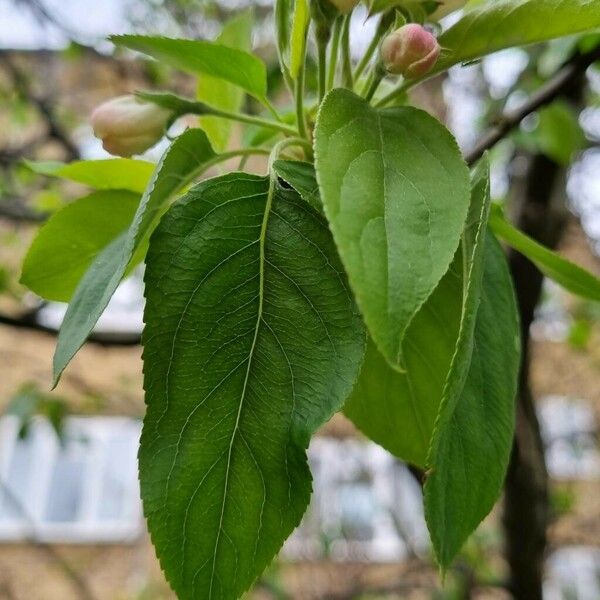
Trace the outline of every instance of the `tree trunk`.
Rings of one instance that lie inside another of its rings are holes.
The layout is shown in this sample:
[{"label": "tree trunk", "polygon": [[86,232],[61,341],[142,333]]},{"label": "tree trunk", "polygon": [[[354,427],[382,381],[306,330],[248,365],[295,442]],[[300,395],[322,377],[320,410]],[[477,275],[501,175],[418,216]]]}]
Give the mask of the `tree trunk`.
[{"label": "tree trunk", "polygon": [[[541,298],[543,277],[534,265],[520,254],[512,251],[509,255],[510,266],[515,285],[521,321],[523,356],[519,384],[515,438],[505,486],[504,524],[506,537],[506,555],[510,570],[509,588],[516,600],[542,600],[542,585],[546,540],[546,529],[549,517],[548,482],[543,445],[533,399],[529,384],[530,352],[529,330],[534,318],[534,311]],[[518,158],[515,163],[526,161],[527,165],[523,176],[515,182],[515,193],[513,198],[514,220],[519,228],[532,237],[551,248],[556,248],[562,236],[566,222],[565,213],[563,169],[544,155],[536,155],[526,159]]]}]

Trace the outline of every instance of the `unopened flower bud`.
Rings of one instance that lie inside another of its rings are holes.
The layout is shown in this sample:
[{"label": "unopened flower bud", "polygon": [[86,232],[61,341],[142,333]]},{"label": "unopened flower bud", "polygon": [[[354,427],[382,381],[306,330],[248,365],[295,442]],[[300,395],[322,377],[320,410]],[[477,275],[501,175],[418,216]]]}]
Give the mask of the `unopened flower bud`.
[{"label": "unopened flower bud", "polygon": [[407,78],[417,78],[423,76],[431,70],[439,58],[441,48],[434,35],[420,25],[412,23],[401,27],[386,37],[381,46],[381,59],[387,71],[394,74],[400,74]]},{"label": "unopened flower bud", "polygon": [[337,8],[339,12],[343,14],[347,14],[351,12],[358,4],[360,0],[329,0],[331,4],[332,4]]},{"label": "unopened flower bud", "polygon": [[173,116],[172,112],[153,103],[143,101],[132,95],[128,95],[115,98],[102,104],[93,111],[91,118],[91,123],[94,131],[94,135],[102,140],[104,149],[111,154],[126,157],[142,153],[152,147],[162,138],[169,123]]}]

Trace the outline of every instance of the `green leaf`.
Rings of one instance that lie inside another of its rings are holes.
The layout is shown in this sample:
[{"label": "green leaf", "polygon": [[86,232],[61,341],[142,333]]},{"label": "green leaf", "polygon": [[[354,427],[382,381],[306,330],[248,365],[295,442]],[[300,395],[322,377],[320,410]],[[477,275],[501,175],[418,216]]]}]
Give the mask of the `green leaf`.
[{"label": "green leaf", "polygon": [[296,80],[305,59],[306,49],[306,39],[308,26],[310,19],[309,7],[307,0],[295,0],[293,20],[291,35],[290,50],[290,74],[293,80]]},{"label": "green leaf", "polygon": [[557,101],[539,111],[539,122],[532,135],[537,146],[542,153],[551,158],[557,163],[566,167],[570,165],[575,154],[585,147],[586,139],[578,120],[578,115],[570,105],[563,101]]},{"label": "green leaf", "polygon": [[345,413],[362,432],[396,456],[410,463],[425,468],[435,422],[441,404],[446,381],[456,350],[463,317],[463,292],[465,288],[463,270],[468,269],[468,289],[476,293],[469,293],[469,307],[478,297],[481,276],[477,277],[483,252],[482,236],[489,208],[489,173],[487,161],[483,160],[473,174],[470,215],[461,245],[450,268],[409,326],[402,344],[407,372],[401,373],[391,368],[372,342],[368,343],[366,355],[359,379],[344,409]]},{"label": "green leaf", "polygon": [[283,59],[284,59],[290,44],[290,25],[292,10],[292,0],[275,0],[275,29],[277,33],[277,52],[282,63],[283,69],[287,68]]},{"label": "green leaf", "polygon": [[227,81],[242,88],[261,101],[265,99],[267,91],[267,81],[266,68],[263,62],[252,54],[212,42],[196,40],[172,39],[168,38],[136,35],[119,35],[110,37],[112,43],[142,52],[177,69],[197,75],[207,75]]},{"label": "green leaf", "polygon": [[[223,110],[237,113],[240,109],[244,98],[243,90],[227,81],[207,74],[200,74],[198,82],[198,90],[197,95],[198,99],[212,106],[216,106]],[[224,25],[223,29],[216,42],[222,45],[248,52],[251,50],[251,43],[254,20],[252,10],[246,10],[232,18]],[[221,152],[226,149],[230,138],[233,123],[218,117],[204,116],[200,118],[201,127],[205,131],[214,149]]]},{"label": "green leaf", "polygon": [[352,287],[373,340],[390,365],[403,367],[402,340],[410,323],[449,267],[459,243],[470,201],[469,171],[451,134],[435,119],[424,112],[409,106],[377,111],[365,101],[346,90],[336,89],[327,96],[320,109],[316,130],[316,169],[324,208]]},{"label": "green leaf", "polygon": [[61,178],[83,184],[99,190],[128,190],[134,192],[143,193],[152,175],[155,166],[153,163],[141,160],[120,158],[114,159],[75,161],[68,164],[57,162],[43,162],[27,161],[27,166],[36,173],[48,176]]},{"label": "green leaf", "polygon": [[425,468],[433,427],[441,399],[446,374],[449,369],[456,342],[460,317],[461,293],[460,261],[457,260],[410,325],[403,343],[406,359],[406,372],[402,373],[392,368],[378,350],[373,341],[369,339],[364,361],[358,381],[344,409],[345,415],[369,438],[399,458],[411,464]]},{"label": "green leaf", "polygon": [[205,134],[199,129],[189,129],[176,139],[160,161],[140,203],[129,230],[114,241],[99,254],[80,282],[66,313],[59,336],[54,358],[54,372],[55,384],[66,366],[85,341],[114,293],[136,251],[145,244],[172,196],[183,189],[198,174],[209,165],[216,156]]},{"label": "green leaf", "polygon": [[578,296],[600,302],[600,279],[577,265],[569,261],[532,239],[509,223],[504,216],[500,207],[495,205],[490,218],[490,225],[494,232],[516,250],[525,256],[547,277],[553,280],[570,292]]},{"label": "green leaf", "polygon": [[426,19],[428,14],[433,13],[439,5],[438,0],[371,0],[368,2],[369,16],[388,11],[392,9],[399,9],[403,15],[410,18],[411,22],[423,23]]},{"label": "green leaf", "polygon": [[[509,271],[502,250],[491,234],[486,238],[486,258],[481,298],[472,336],[461,333],[461,339],[446,390],[446,397],[436,424],[429,461],[429,476],[424,487],[425,513],[436,556],[443,569],[447,568],[467,538],[490,511],[500,494],[509,459],[514,429],[514,405],[520,361],[520,348],[518,314]],[[464,358],[470,349],[472,354],[468,363]],[[448,402],[447,397],[449,392],[456,402]]]},{"label": "green leaf", "polygon": [[147,259],[144,364],[147,410],[139,455],[142,498],[151,536],[167,578],[180,598],[237,599],[268,564],[300,520],[309,502],[311,479],[305,451],[312,433],[340,408],[355,381],[364,351],[364,331],[325,220],[292,191],[269,185],[268,178],[236,173],[203,182],[172,207],[153,235]]},{"label": "green leaf", "polygon": [[312,163],[302,161],[280,160],[274,162],[273,167],[278,176],[298,192],[299,195],[315,209],[322,213],[323,209],[314,167]]},{"label": "green leaf", "polygon": [[595,0],[496,0],[492,2],[485,2],[467,11],[459,21],[439,37],[439,43],[445,50],[439,62],[429,76],[447,69],[454,65],[469,62],[506,48],[541,42],[560,37],[592,30],[600,26],[600,3]]},{"label": "green leaf", "polygon": [[140,201],[140,195],[131,192],[114,190],[93,193],[66,206],[51,217],[40,230],[29,250],[24,261],[21,283],[45,299],[62,302],[68,302],[82,276],[98,254],[116,237],[129,227]]}]

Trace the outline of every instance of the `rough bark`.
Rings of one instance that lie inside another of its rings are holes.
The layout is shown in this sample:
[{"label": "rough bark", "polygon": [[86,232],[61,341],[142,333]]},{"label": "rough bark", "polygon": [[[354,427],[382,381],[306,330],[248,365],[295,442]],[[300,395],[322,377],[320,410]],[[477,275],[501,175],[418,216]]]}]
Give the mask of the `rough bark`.
[{"label": "rough bark", "polygon": [[[506,481],[503,521],[506,539],[506,557],[510,568],[509,588],[515,600],[542,600],[543,569],[547,542],[546,533],[549,518],[548,475],[545,462],[544,449],[530,384],[530,327],[534,319],[535,310],[541,299],[543,276],[531,262],[517,252],[509,252],[509,260],[516,291],[520,314],[523,345],[522,362],[517,400],[517,412],[514,444]],[[515,173],[513,177],[512,218],[519,229],[553,250],[559,245],[567,222],[565,171],[562,167],[543,154],[515,158]],[[581,69],[561,90],[560,94],[577,108],[581,108],[585,84],[585,69]]]},{"label": "rough bark", "polygon": [[[519,306],[523,344],[523,358],[517,402],[517,415],[514,445],[505,487],[504,525],[506,536],[506,556],[510,569],[509,587],[516,600],[542,600],[542,581],[548,519],[548,478],[545,463],[543,445],[529,382],[530,344],[529,331],[542,291],[543,277],[534,265],[517,252],[511,252],[509,258]],[[563,189],[560,167],[544,156],[537,155],[528,159],[524,180],[517,184],[514,198],[518,212],[515,219],[518,226],[530,236],[552,248],[558,245],[564,228],[565,220],[563,212],[552,205],[557,195],[554,190]]]}]

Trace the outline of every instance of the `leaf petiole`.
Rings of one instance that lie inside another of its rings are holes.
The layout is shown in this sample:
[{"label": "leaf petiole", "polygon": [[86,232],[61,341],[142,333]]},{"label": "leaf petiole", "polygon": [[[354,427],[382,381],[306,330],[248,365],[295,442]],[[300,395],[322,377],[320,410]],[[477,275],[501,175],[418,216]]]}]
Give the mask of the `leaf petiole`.
[{"label": "leaf petiole", "polygon": [[338,17],[333,24],[333,30],[330,51],[328,68],[326,88],[327,91],[331,90],[335,85],[335,81],[341,36],[342,21],[341,17]]},{"label": "leaf petiole", "polygon": [[[169,93],[159,93],[142,91],[138,91],[136,95],[143,100],[153,103],[173,111],[177,119],[185,114],[208,115],[254,125],[275,130],[285,134],[295,136],[297,132],[296,128],[285,123],[243,113],[225,111],[203,103]],[[274,107],[270,106],[271,111],[275,111]]]}]

